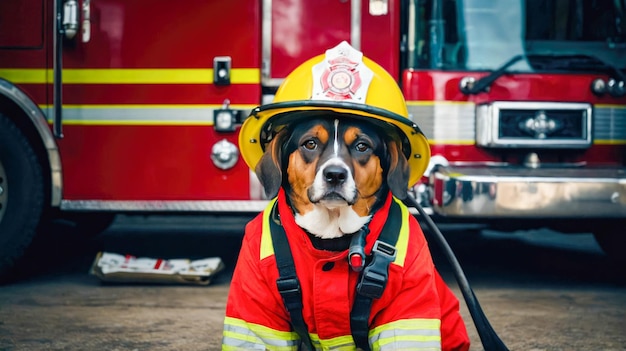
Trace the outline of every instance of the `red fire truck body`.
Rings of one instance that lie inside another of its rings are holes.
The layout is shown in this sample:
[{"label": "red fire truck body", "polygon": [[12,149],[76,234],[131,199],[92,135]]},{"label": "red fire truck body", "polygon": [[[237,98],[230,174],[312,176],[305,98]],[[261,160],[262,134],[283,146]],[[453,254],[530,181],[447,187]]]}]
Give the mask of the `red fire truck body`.
[{"label": "red fire truck body", "polygon": [[184,4],[142,0],[26,0],[0,3],[0,245],[0,273],[12,264],[33,236],[40,218],[78,212],[254,212],[263,209],[266,199],[257,180],[237,153],[238,128],[253,107],[268,102],[284,77],[300,63],[345,40],[389,71],[403,88],[412,119],[421,127],[431,143],[433,159],[422,184],[417,184],[412,192],[438,219],[483,222],[502,220],[524,227],[537,219],[555,221],[588,218],[599,227],[602,239],[623,248],[624,238],[605,234],[626,219],[626,106],[623,71],[626,60],[626,24],[624,1],[589,3],[559,1],[517,0],[505,6],[484,0],[334,0],[330,1],[284,0],[188,0]]}]

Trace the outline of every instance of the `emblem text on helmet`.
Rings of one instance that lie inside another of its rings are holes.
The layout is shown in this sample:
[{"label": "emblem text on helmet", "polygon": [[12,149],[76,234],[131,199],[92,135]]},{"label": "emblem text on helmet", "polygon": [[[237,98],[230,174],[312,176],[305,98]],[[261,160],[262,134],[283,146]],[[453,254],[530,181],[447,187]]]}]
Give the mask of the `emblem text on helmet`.
[{"label": "emblem text on helmet", "polygon": [[349,100],[354,98],[354,95],[361,85],[361,80],[359,71],[355,70],[358,63],[345,59],[337,59],[333,60],[329,60],[330,66],[322,74],[320,83],[322,87],[322,91],[325,97],[335,100]]},{"label": "emblem text on helmet", "polygon": [[324,60],[312,68],[313,72],[313,93],[312,100],[322,100],[345,101],[364,103],[370,83],[373,77],[373,72],[363,62],[363,56],[361,52],[353,48],[346,42],[343,42],[336,47],[326,51],[326,56]]}]

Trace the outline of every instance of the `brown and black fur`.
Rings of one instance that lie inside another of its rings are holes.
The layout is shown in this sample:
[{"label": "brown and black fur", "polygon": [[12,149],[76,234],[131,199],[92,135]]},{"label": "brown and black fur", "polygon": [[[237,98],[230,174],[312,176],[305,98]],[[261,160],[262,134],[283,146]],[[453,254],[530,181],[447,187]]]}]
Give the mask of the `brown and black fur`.
[{"label": "brown and black fur", "polygon": [[360,225],[365,223],[382,202],[389,190],[397,197],[402,199],[406,196],[409,173],[408,165],[396,133],[387,128],[356,118],[329,112],[317,115],[287,126],[280,130],[266,146],[265,152],[256,168],[256,172],[269,198],[275,196],[281,186],[285,189],[288,200],[300,225],[313,235],[323,238],[335,238],[356,231]]}]

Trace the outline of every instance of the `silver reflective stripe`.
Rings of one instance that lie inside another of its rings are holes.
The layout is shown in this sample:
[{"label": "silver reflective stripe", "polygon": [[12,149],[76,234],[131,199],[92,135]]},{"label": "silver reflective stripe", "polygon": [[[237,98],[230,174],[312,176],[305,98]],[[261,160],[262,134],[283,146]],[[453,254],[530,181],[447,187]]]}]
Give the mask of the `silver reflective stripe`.
[{"label": "silver reflective stripe", "polygon": [[[75,123],[131,123],[164,123],[168,122],[189,123],[193,123],[213,124],[213,110],[218,107],[208,106],[173,106],[169,107],[159,106],[151,107],[147,105],[137,106],[109,106],[103,105],[98,107],[84,106],[69,107],[65,106],[63,109],[64,123],[70,124]],[[44,110],[47,116],[51,116],[51,109],[49,108]]]},{"label": "silver reflective stripe", "polygon": [[[232,347],[242,347],[248,349],[257,349],[284,350],[296,350],[300,342],[295,333],[282,332],[278,331],[274,331],[267,327],[251,328],[245,327],[242,322],[237,325],[226,323],[224,325],[224,335],[222,341],[222,345]],[[288,339],[282,338],[286,336],[289,337]]]},{"label": "silver reflective stripe", "polygon": [[[63,110],[64,124],[169,124],[173,125],[180,124],[190,124],[213,125],[213,112],[217,109],[223,108],[221,105],[153,105],[146,104],[142,105],[64,105]],[[234,104],[229,107],[233,109],[241,110],[245,116],[254,105],[236,105]],[[40,106],[50,121],[53,114],[53,107]]]},{"label": "silver reflective stripe", "polygon": [[433,341],[429,342],[422,342],[418,343],[411,341],[398,341],[386,344],[376,350],[385,351],[409,350],[432,351],[441,351],[441,343]]},{"label": "silver reflective stripe", "polygon": [[408,319],[395,321],[380,326],[370,331],[369,336],[369,340],[374,350],[392,350],[405,349],[428,350],[441,350],[440,319],[425,319]]},{"label": "silver reflective stripe", "polygon": [[61,205],[61,209],[66,210],[93,210],[116,211],[163,211],[186,212],[190,211],[195,212],[240,212],[257,213],[266,208],[268,201],[262,200],[186,200],[179,201],[177,200],[62,200]]},{"label": "silver reflective stripe", "polygon": [[[417,124],[431,143],[440,144],[452,144],[457,143],[470,145],[475,143],[476,135],[476,105],[471,102],[433,101],[407,101],[408,109],[412,121]],[[607,105],[599,104],[594,106],[593,114],[593,136],[594,144],[609,144],[614,143],[623,144],[626,140],[626,108],[619,105]]]},{"label": "silver reflective stripe", "polygon": [[593,137],[595,141],[612,142],[622,142],[626,141],[626,109],[620,106],[608,105],[594,105],[593,128],[594,133]]},{"label": "silver reflective stripe", "polygon": [[475,140],[475,104],[467,102],[429,102],[421,103],[413,102],[407,105],[412,121],[419,125],[420,128],[430,142],[439,143],[449,143],[453,144],[458,143],[473,144]]},{"label": "silver reflective stripe", "polygon": [[234,338],[228,337],[223,337],[222,341],[222,345],[225,346],[240,348],[245,349],[250,349],[265,350],[265,345],[262,343],[256,343],[249,341]]}]

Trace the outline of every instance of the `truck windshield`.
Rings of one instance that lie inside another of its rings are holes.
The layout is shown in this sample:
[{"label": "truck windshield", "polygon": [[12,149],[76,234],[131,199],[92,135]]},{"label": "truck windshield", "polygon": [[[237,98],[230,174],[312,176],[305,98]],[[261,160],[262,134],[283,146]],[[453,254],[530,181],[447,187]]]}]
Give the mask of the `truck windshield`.
[{"label": "truck windshield", "polygon": [[409,49],[408,64],[409,68],[475,71],[495,70],[517,55],[523,56],[508,68],[509,72],[567,71],[590,72],[622,70],[626,68],[626,0],[423,0],[413,0],[414,21],[409,20]]}]

